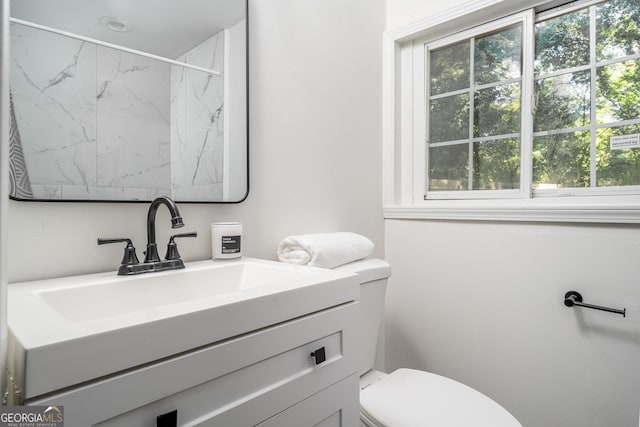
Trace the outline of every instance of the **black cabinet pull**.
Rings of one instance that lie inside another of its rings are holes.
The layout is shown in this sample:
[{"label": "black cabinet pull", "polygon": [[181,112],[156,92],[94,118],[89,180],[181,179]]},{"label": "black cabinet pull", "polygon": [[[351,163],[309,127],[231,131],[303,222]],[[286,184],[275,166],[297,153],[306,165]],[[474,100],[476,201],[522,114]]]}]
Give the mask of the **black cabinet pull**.
[{"label": "black cabinet pull", "polygon": [[157,421],[156,426],[159,427],[177,427],[177,410],[176,410],[163,414],[157,416]]},{"label": "black cabinet pull", "polygon": [[314,357],[316,365],[320,364],[326,361],[326,356],[325,347],[321,347],[310,354],[311,357]]}]

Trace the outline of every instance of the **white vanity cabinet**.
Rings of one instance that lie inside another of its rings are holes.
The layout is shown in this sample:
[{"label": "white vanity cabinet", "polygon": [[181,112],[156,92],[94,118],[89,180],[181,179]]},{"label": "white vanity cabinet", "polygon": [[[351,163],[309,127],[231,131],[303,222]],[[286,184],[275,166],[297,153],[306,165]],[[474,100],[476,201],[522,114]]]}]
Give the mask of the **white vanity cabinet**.
[{"label": "white vanity cabinet", "polygon": [[357,426],[359,418],[359,409],[358,394],[354,400],[353,389],[359,387],[359,376],[355,374],[310,397],[290,408],[278,414],[259,424],[258,427],[298,427],[303,426],[326,427]]},{"label": "white vanity cabinet", "polygon": [[[36,405],[64,405],[65,425],[70,427],[199,426],[241,427],[258,425],[262,427],[358,426],[357,328],[358,302],[352,301],[340,305],[237,336],[71,388],[25,403]],[[216,328],[214,324],[201,324],[200,328]],[[114,347],[113,352],[128,350]],[[322,349],[326,359],[322,361]]]}]

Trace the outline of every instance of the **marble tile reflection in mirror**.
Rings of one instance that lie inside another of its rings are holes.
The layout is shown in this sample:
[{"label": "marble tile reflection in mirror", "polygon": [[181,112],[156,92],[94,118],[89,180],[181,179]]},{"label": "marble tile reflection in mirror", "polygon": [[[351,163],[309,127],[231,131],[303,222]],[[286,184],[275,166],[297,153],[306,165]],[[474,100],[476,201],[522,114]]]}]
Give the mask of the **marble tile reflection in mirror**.
[{"label": "marble tile reflection in mirror", "polygon": [[[179,201],[238,201],[246,194],[246,116],[231,121],[225,115],[228,103],[244,116],[246,92],[238,89],[236,98],[225,92],[225,57],[226,35],[230,34],[244,43],[244,21],[235,32],[221,31],[175,59],[210,70],[220,70],[219,75],[208,73],[118,50],[15,23],[11,23],[11,92],[16,131],[12,140],[14,169],[23,164],[22,187],[29,186],[31,194],[19,185],[12,186],[12,196],[19,199],[62,200],[150,200],[160,195],[168,195]],[[244,60],[244,49],[234,60],[240,65]]]}]

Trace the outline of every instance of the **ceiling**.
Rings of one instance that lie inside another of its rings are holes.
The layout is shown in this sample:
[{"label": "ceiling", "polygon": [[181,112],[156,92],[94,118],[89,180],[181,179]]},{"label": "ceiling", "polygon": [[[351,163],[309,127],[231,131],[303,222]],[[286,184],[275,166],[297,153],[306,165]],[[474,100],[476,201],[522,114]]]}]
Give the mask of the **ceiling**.
[{"label": "ceiling", "polygon": [[[174,59],[191,49],[214,34],[239,22],[245,16],[245,1],[241,0],[11,0],[11,17],[20,19],[69,32]],[[111,18],[124,21],[130,26],[128,32],[113,32],[101,22]]]}]

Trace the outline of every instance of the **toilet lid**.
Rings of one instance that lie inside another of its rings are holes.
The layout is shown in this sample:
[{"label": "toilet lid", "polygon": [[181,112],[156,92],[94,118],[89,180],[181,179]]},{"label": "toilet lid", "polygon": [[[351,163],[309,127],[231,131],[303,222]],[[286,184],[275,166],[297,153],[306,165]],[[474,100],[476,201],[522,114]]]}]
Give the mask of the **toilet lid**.
[{"label": "toilet lid", "polygon": [[520,423],[506,410],[485,395],[465,385],[445,377],[427,372],[409,369],[398,369],[381,380],[360,391],[360,401],[361,409],[366,417],[381,426],[398,427],[436,426],[441,427],[522,427]]}]

